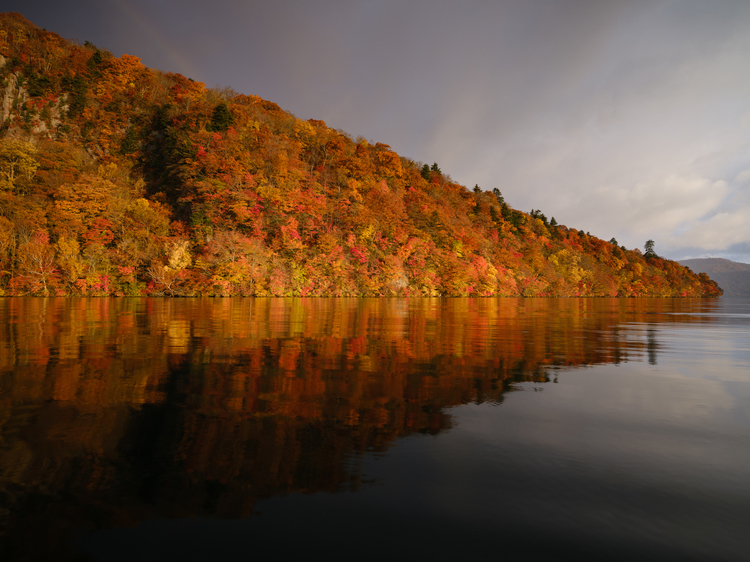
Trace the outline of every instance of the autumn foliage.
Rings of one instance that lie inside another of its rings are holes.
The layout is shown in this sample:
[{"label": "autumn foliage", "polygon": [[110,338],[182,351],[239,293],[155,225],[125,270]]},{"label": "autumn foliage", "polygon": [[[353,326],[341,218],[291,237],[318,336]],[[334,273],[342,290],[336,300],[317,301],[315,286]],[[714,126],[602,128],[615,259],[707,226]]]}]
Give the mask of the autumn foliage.
[{"label": "autumn foliage", "polygon": [[642,254],[547,220],[540,212],[524,213],[510,208],[498,194],[464,188],[433,166],[400,157],[386,145],[353,138],[318,121],[302,121],[269,101],[227,90],[211,89],[180,75],[148,69],[135,56],[116,57],[90,44],[75,45],[12,14],[0,14],[0,83],[4,89],[0,138],[0,295],[341,296],[720,296],[717,284],[672,261]]}]

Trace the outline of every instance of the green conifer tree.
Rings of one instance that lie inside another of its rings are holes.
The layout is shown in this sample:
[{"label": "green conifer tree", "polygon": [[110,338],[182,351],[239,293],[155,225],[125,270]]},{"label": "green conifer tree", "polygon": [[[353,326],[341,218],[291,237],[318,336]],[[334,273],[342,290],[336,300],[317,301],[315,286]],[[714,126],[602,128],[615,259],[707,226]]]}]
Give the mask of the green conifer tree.
[{"label": "green conifer tree", "polygon": [[230,110],[225,102],[221,102],[214,109],[210,125],[207,129],[217,132],[222,132],[227,130],[234,122],[234,117]]}]

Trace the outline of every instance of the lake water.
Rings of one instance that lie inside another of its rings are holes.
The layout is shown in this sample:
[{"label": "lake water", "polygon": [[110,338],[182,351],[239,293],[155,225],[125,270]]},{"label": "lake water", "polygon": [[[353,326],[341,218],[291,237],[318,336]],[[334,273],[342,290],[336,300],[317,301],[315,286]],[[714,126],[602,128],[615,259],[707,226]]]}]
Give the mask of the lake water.
[{"label": "lake water", "polygon": [[647,299],[2,299],[0,308],[0,560],[220,560],[325,555],[327,559],[632,560],[748,560],[750,550],[750,300]]}]

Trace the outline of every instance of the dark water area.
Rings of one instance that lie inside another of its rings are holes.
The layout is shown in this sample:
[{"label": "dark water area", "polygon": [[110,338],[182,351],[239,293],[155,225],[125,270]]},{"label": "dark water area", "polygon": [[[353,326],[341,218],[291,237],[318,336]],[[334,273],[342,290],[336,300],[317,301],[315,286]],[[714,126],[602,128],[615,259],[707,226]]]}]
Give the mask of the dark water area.
[{"label": "dark water area", "polygon": [[0,298],[0,560],[118,561],[219,560],[323,555],[328,559],[469,558],[473,560],[748,560],[750,554],[750,299],[44,299]]}]

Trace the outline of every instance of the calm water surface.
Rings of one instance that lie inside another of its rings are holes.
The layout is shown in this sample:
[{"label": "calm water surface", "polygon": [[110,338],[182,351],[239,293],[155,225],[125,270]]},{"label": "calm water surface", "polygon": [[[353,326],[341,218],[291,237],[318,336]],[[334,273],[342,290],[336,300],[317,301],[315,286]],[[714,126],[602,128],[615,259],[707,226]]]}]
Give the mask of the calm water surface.
[{"label": "calm water surface", "polygon": [[0,299],[0,560],[220,560],[324,554],[329,559],[467,558],[473,559],[749,560],[750,549],[750,300],[624,299],[12,299]]}]

